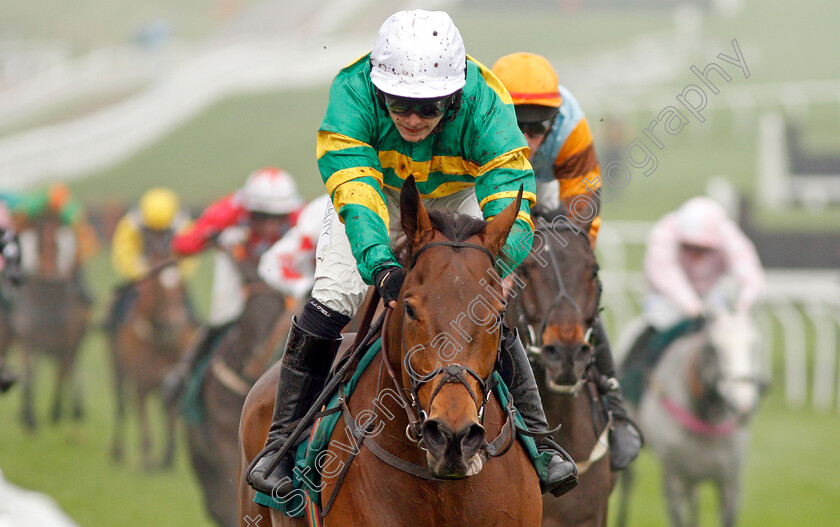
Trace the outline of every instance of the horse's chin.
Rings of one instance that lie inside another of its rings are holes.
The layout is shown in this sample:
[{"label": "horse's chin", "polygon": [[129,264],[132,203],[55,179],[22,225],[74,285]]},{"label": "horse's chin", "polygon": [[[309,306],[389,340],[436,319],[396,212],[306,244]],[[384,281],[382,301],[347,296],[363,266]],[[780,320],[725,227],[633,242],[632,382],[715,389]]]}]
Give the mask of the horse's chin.
[{"label": "horse's chin", "polygon": [[445,460],[437,460],[432,458],[431,455],[427,454],[427,461],[430,472],[436,477],[442,479],[450,479],[452,480],[461,479],[478,474],[483,469],[484,458],[479,452],[465,462],[461,460],[453,463]]}]

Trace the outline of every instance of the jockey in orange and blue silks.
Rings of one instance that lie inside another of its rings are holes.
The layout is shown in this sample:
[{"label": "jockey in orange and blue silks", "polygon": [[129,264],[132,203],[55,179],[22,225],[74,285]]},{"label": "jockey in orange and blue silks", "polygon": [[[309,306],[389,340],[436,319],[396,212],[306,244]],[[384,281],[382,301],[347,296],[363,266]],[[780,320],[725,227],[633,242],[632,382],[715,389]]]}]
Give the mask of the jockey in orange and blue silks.
[{"label": "jockey in orange and blue silks", "polygon": [[550,63],[540,55],[520,52],[501,57],[493,66],[493,71],[503,83],[510,93],[516,110],[518,124],[528,144],[530,151],[529,159],[534,170],[537,189],[537,202],[543,209],[554,210],[562,203],[576,222],[587,226],[591,241],[594,247],[601,222],[600,213],[600,169],[589,124],[578,101],[568,89],[558,83],[558,78]]},{"label": "jockey in orange and blue silks", "polygon": [[[537,203],[547,211],[556,210],[562,202],[572,221],[587,230],[593,248],[600,226],[600,170],[589,125],[578,102],[567,88],[559,84],[557,75],[548,60],[538,54],[518,52],[501,57],[493,66],[493,70],[511,94],[515,108],[518,124],[530,148],[529,159],[534,168],[537,185]],[[609,435],[611,468],[615,471],[623,469],[637,457],[642,445],[641,433],[629,417],[624,406],[607,335],[599,316],[593,326],[592,344],[595,352],[595,366],[605,382],[597,383],[601,389],[604,401],[613,418],[613,424]]]},{"label": "jockey in orange and blue silks", "polygon": [[[247,475],[250,485],[269,496],[291,493],[291,459],[282,457],[272,471],[267,470],[288,435],[285,426],[303,415],[322,388],[341,339],[340,333],[362,303],[369,284],[375,286],[386,305],[395,305],[405,274],[390,245],[402,234],[399,200],[403,181],[413,175],[426,209],[453,210],[489,221],[514,200],[520,188],[524,189],[520,210],[502,251],[499,269],[503,275],[526,259],[534,232],[529,212],[536,199],[533,171],[527,157],[527,144],[518,129],[510,95],[491,71],[466,54],[460,33],[446,12],[400,11],[384,21],[373,50],[341,70],[332,82],[327,110],[316,139],[318,167],[331,200],[318,241],[312,294],[301,315],[293,321],[283,360],[268,443]],[[537,387],[526,354],[514,332],[507,330],[504,341],[523,375],[509,387],[517,407],[528,427],[540,432],[548,429]],[[559,495],[576,485],[577,468],[550,440],[538,439],[537,449],[552,453],[543,489]]]}]

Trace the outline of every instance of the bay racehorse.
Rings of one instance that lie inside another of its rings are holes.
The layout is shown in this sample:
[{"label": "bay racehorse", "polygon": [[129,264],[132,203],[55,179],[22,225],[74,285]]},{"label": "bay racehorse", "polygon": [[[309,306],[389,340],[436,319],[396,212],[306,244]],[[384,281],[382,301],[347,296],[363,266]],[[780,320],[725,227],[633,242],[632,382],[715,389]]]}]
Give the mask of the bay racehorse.
[{"label": "bay racehorse", "polygon": [[16,339],[23,351],[23,400],[22,421],[27,428],[34,429],[36,425],[33,399],[35,352],[40,351],[58,360],[58,370],[51,415],[53,422],[60,420],[62,412],[62,403],[65,397],[72,397],[73,417],[80,419],[83,413],[81,385],[73,376],[78,348],[87,330],[90,304],[83,296],[77,281],[77,275],[82,272],[77,236],[72,227],[64,225],[57,214],[47,213],[26,222],[20,230],[20,234],[24,281],[20,288],[13,308],[11,320]]},{"label": "bay racehorse", "polygon": [[148,414],[148,396],[160,389],[164,374],[175,365],[193,337],[197,326],[189,307],[186,287],[177,263],[171,259],[169,245],[172,235],[166,231],[144,230],[144,251],[152,272],[138,281],[124,285],[129,291],[118,291],[117,295],[124,294],[132,295],[133,299],[111,335],[110,347],[112,359],[116,398],[112,456],[115,461],[122,460],[124,453],[126,398],[130,388],[136,397],[141,465],[147,471],[158,467],[171,468],[174,459],[176,406],[164,406],[166,438],[165,446],[160,462],[153,461],[151,431]]},{"label": "bay racehorse", "polygon": [[[382,350],[360,378],[352,397],[344,403],[343,425],[333,429],[326,455],[333,461],[322,472],[325,525],[406,526],[445,526],[482,525],[533,526],[541,523],[542,508],[539,482],[533,466],[521,443],[512,435],[511,408],[504,409],[491,394],[490,379],[499,353],[502,288],[499,281],[488,280],[496,258],[516,217],[522,195],[490,222],[446,213],[425,212],[412,177],[408,178],[401,189],[401,223],[408,240],[407,272],[401,295],[384,326]],[[279,368],[276,364],[253,387],[243,409],[240,431],[243,469],[240,473],[240,525],[306,525],[303,519],[289,519],[276,510],[259,507],[252,502],[254,492],[245,484],[244,469],[263,447],[271,419]],[[348,453],[347,444],[359,445]]]},{"label": "bay racehorse", "polygon": [[671,525],[677,527],[698,525],[699,515],[697,485],[710,480],[716,488],[720,506],[720,526],[729,527],[735,524],[741,496],[741,478],[749,441],[749,424],[758,407],[767,383],[762,362],[757,331],[748,315],[737,315],[721,311],[710,317],[702,331],[680,338],[668,347],[652,374],[638,409],[638,422],[644,433],[647,443],[661,463],[663,471],[663,487]]},{"label": "bay racehorse", "polygon": [[563,209],[552,211],[535,210],[534,216],[537,225],[532,251],[517,271],[518,279],[510,282],[518,287],[511,290],[506,315],[512,326],[517,327],[530,354],[545,411],[551,425],[563,424],[554,435],[558,443],[572,456],[578,465],[578,487],[573,491],[556,498],[549,495],[544,496],[543,526],[586,526],[599,527],[607,525],[608,500],[616,479],[609,466],[606,414],[593,379],[596,372],[590,369],[594,356],[590,338],[599,313],[601,286],[598,276],[598,265],[587,234],[588,226],[570,222]]},{"label": "bay racehorse", "polygon": [[246,396],[256,380],[276,358],[274,353],[281,345],[290,327],[291,316],[284,315],[287,305],[286,298],[258,277],[256,262],[237,261],[237,266],[243,279],[246,300],[242,313],[214,350],[200,388],[203,419],[188,419],[188,445],[191,462],[203,492],[206,508],[214,520],[222,527],[233,527],[238,525],[237,513],[236,484],[240,458],[238,442],[239,419]]}]

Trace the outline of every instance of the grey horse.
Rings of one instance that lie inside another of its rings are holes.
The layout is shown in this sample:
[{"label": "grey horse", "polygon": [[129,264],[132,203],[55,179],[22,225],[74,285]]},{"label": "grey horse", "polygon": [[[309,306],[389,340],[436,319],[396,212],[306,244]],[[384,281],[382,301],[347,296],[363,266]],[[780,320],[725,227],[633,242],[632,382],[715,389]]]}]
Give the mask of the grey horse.
[{"label": "grey horse", "polygon": [[675,527],[692,527],[698,525],[699,517],[697,487],[700,482],[711,481],[717,490],[720,508],[720,525],[729,527],[735,524],[741,501],[742,473],[749,445],[749,424],[756,412],[768,384],[756,329],[748,316],[717,311],[708,321],[703,331],[682,338],[670,345],[652,375],[646,392],[640,401],[637,416],[649,447],[660,461],[663,469],[663,487],[671,524]]}]

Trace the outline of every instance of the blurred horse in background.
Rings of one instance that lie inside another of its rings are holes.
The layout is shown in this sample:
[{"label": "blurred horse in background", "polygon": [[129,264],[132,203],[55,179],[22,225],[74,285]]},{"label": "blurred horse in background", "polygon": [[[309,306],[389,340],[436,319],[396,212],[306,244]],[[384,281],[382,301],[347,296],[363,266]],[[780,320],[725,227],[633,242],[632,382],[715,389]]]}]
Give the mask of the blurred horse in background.
[{"label": "blurred horse in background", "polygon": [[608,500],[617,478],[610,469],[607,438],[608,426],[607,413],[600,399],[590,368],[594,359],[594,350],[589,340],[598,315],[601,288],[598,276],[598,265],[587,234],[589,226],[570,222],[562,208],[554,211],[533,210],[534,218],[538,223],[532,251],[516,271],[521,280],[521,290],[511,293],[506,315],[510,324],[519,330],[524,344],[529,351],[547,418],[551,425],[563,424],[554,435],[558,442],[576,461],[579,471],[577,488],[561,497],[545,495],[543,499],[543,526],[607,526]]},{"label": "blurred horse in background", "polygon": [[[134,296],[127,311],[111,334],[110,345],[114,374],[116,401],[116,411],[111,455],[117,462],[124,458],[124,422],[126,406],[126,382],[131,383],[135,393],[140,435],[141,464],[145,470],[153,470],[151,432],[147,412],[147,397],[159,388],[166,372],[177,363],[182,353],[191,342],[197,326],[189,307],[186,289],[176,262],[170,259],[170,233],[148,230],[144,232],[144,246],[148,263],[153,271],[141,280],[121,286],[132,290],[126,293]],[[166,443],[160,466],[169,469],[174,461],[176,406],[165,407],[166,421]]]},{"label": "blurred horse in background", "polygon": [[60,420],[64,396],[72,395],[73,415],[78,420],[84,415],[80,381],[73,378],[76,355],[81,341],[87,330],[90,304],[81,291],[78,280],[82,269],[77,237],[72,227],[64,225],[60,217],[53,213],[48,213],[28,221],[20,230],[24,283],[20,286],[12,314],[12,325],[16,338],[23,350],[23,402],[22,419],[25,426],[31,430],[36,429],[36,420],[33,408],[33,392],[35,351],[39,350],[56,358],[58,362],[58,371],[51,416],[54,422]]},{"label": "blurred horse in background", "polygon": [[[749,426],[768,384],[756,329],[748,316],[719,311],[710,318],[702,331],[678,339],[669,346],[651,376],[649,385],[640,402],[637,421],[644,433],[647,443],[661,462],[663,470],[663,487],[671,525],[675,527],[697,526],[699,519],[697,485],[710,480],[716,488],[720,507],[720,526],[729,527],[734,526],[741,501],[742,472],[749,444]],[[631,480],[622,484],[626,487],[623,499],[628,499],[632,484]]]},{"label": "blurred horse in background", "polygon": [[291,310],[287,311],[286,298],[259,278],[256,263],[245,260],[235,260],[244,284],[246,301],[243,312],[213,351],[200,388],[201,419],[188,419],[188,443],[191,461],[204,495],[206,507],[213,519],[222,527],[234,527],[239,524],[237,513],[237,478],[240,456],[238,442],[239,421],[245,398],[256,380],[276,360],[275,351],[281,348],[291,324]]}]

